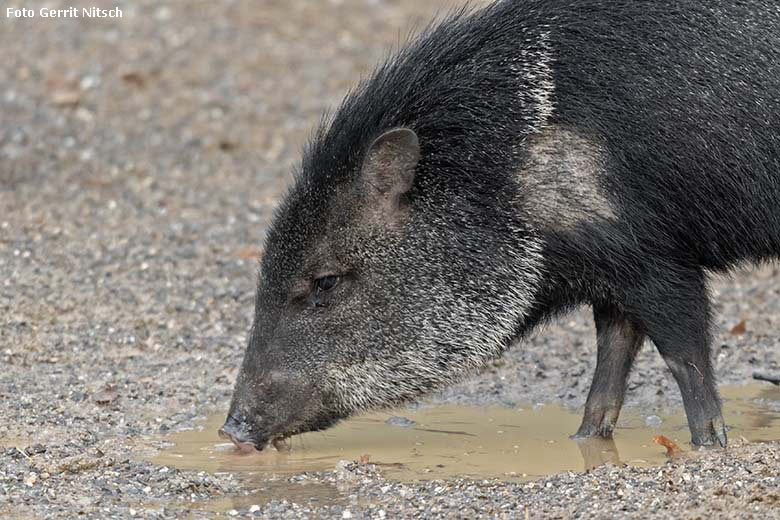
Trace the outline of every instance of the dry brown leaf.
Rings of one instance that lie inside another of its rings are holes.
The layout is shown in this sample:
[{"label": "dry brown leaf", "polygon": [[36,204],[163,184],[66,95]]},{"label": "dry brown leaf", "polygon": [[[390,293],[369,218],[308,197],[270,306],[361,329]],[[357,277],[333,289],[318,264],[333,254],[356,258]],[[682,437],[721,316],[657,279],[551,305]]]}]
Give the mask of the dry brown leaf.
[{"label": "dry brown leaf", "polygon": [[746,331],[746,320],[743,319],[736,325],[731,329],[731,334],[734,335],[741,335],[745,333]]},{"label": "dry brown leaf", "polygon": [[121,79],[127,83],[134,85],[140,88],[145,86],[146,80],[143,75],[137,72],[127,72],[121,75]]},{"label": "dry brown leaf", "polygon": [[238,251],[238,255],[240,259],[247,260],[252,260],[256,259],[259,260],[263,255],[263,251],[255,246],[247,246]]},{"label": "dry brown leaf", "polygon": [[678,455],[681,451],[678,445],[673,441],[667,437],[662,435],[658,435],[653,438],[653,442],[662,446],[667,449],[666,456],[671,457]]}]

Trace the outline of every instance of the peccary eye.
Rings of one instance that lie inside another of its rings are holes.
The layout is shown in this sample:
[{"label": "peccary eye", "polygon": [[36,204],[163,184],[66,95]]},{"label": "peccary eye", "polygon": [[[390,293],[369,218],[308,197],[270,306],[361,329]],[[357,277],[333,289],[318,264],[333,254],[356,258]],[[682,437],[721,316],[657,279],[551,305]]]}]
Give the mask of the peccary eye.
[{"label": "peccary eye", "polygon": [[316,292],[323,292],[331,290],[337,286],[341,280],[340,276],[331,275],[319,278],[314,281],[314,285]]}]

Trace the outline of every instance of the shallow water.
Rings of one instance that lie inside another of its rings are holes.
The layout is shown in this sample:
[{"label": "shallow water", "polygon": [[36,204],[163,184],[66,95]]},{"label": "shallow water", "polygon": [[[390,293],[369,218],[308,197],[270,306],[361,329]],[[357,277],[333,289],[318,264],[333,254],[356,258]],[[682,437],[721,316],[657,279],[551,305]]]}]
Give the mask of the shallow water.
[{"label": "shallow water", "polygon": [[[527,480],[568,470],[583,471],[607,462],[644,466],[660,465],[666,461],[665,449],[651,441],[655,435],[663,435],[673,440],[684,450],[690,449],[687,425],[682,409],[670,414],[657,414],[663,422],[657,427],[646,426],[645,414],[630,408],[624,410],[612,440],[573,441],[568,436],[579,427],[580,414],[555,405],[521,406],[516,408],[447,406],[431,406],[410,410],[369,414],[352,419],[323,432],[303,434],[290,439],[292,448],[289,452],[279,452],[272,448],[260,453],[242,454],[216,435],[226,415],[220,413],[212,416],[196,430],[178,432],[165,438],[174,445],[150,460],[183,469],[243,473],[257,484],[257,493],[248,497],[227,499],[211,505],[217,510],[246,507],[275,498],[307,503],[311,496],[325,504],[339,501],[338,491],[327,486],[299,485],[272,479],[273,475],[291,475],[307,471],[332,470],[340,459],[356,460],[366,456],[381,468],[386,478],[403,481],[464,477]],[[780,388],[765,384],[722,388],[725,418],[731,439],[742,437],[749,441],[780,440]],[[387,419],[398,414],[416,423],[409,428],[387,424]]]}]

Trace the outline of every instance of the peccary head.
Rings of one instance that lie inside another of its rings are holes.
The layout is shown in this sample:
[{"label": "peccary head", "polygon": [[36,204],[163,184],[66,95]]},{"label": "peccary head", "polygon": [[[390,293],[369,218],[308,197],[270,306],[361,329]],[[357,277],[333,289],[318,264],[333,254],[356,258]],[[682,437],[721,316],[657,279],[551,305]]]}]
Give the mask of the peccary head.
[{"label": "peccary head", "polygon": [[[281,203],[267,235],[256,300],[254,323],[224,432],[238,444],[262,448],[269,441],[297,433],[325,428],[359,410],[390,406],[415,399],[479,369],[502,352],[534,316],[542,265],[542,241],[529,223],[527,197],[516,176],[525,155],[523,137],[543,125],[553,105],[546,35],[524,38],[524,52],[517,53],[517,28],[487,18],[503,19],[498,7],[480,14],[492,30],[482,30],[462,11],[432,30],[377,69],[371,78],[358,87],[312,140],[292,188]],[[517,60],[510,65],[493,44],[501,31]]]},{"label": "peccary head", "polygon": [[267,442],[297,433],[322,429],[357,411],[393,405],[413,399],[472,372],[502,352],[519,328],[533,296],[539,262],[539,245],[517,219],[514,187],[498,183],[490,189],[475,183],[440,182],[447,175],[425,175],[424,149],[414,130],[397,127],[375,138],[351,168],[340,171],[311,171],[320,161],[310,155],[299,177],[279,209],[268,235],[260,272],[253,327],[223,434],[241,447],[251,443],[260,450]]}]

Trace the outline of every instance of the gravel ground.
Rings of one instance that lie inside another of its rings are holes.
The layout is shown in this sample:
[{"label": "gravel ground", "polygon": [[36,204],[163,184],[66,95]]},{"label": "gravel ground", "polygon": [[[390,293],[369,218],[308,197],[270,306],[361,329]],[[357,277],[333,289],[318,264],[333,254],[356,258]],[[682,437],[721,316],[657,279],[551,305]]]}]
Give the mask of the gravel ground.
[{"label": "gravel ground", "polygon": [[[301,146],[323,110],[339,102],[348,87],[408,31],[446,3],[408,0],[249,0],[168,2],[119,0],[89,4],[123,9],[123,19],[9,19],[0,14],[0,333],[0,516],[19,518],[123,517],[164,518],[215,516],[202,507],[209,499],[249,493],[249,484],[236,476],[180,471],[141,461],[162,433],[192,426],[194,420],[227,405],[250,325],[258,248],[275,201],[284,188]],[[779,444],[734,445],[727,451],[707,452],[654,469],[603,467],[586,475],[566,473],[528,484],[463,481],[400,484],[384,480],[372,465],[341,465],[331,473],[299,475],[290,482],[335,485],[346,503],[332,506],[272,501],[258,511],[240,510],[239,515],[302,517],[518,516],[541,517],[780,517]],[[435,401],[475,404],[555,401],[581,408],[595,362],[594,330],[584,310],[551,325],[515,349],[484,374],[436,396]],[[714,281],[718,329],[715,353],[721,383],[747,383],[754,369],[779,372],[780,271],[767,267]],[[659,358],[648,345],[631,380],[628,404],[647,409],[679,405],[679,393]],[[734,336],[729,330],[744,319],[747,332]],[[46,1],[50,8],[87,3]]]}]

